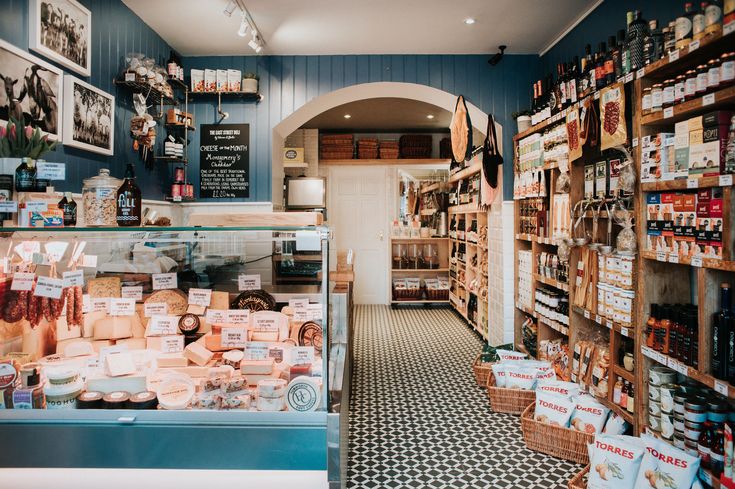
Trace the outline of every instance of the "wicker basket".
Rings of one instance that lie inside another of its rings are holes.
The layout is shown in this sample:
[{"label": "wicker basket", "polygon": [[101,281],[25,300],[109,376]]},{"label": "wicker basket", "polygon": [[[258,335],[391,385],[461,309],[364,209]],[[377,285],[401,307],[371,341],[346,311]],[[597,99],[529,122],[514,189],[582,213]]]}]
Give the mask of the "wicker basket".
[{"label": "wicker basket", "polygon": [[487,389],[491,408],[494,412],[515,414],[519,415],[530,405],[534,403],[536,398],[535,391],[531,390],[503,388],[496,387],[495,377],[491,370],[487,383]]},{"label": "wicker basket", "polygon": [[588,474],[590,470],[590,465],[586,465],[582,471],[575,475],[575,477],[571,479],[568,483],[568,489],[587,489],[587,482]]},{"label": "wicker basket", "polygon": [[572,429],[554,426],[534,420],[535,403],[531,403],[523,412],[521,416],[521,424],[524,440],[528,448],[549,455],[582,464],[589,464],[588,444],[592,443],[594,439],[594,434],[583,433]]},{"label": "wicker basket", "polygon": [[492,373],[491,363],[481,363],[480,360],[481,357],[478,353],[478,355],[473,363],[473,367],[474,375],[476,379],[478,385],[482,387],[486,387],[488,380],[489,375]]}]

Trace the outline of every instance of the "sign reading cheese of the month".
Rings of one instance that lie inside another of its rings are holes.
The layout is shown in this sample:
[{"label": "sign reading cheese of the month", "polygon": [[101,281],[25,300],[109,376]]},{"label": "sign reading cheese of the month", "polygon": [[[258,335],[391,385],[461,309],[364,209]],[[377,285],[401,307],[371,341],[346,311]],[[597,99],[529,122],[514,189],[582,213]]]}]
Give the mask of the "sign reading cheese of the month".
[{"label": "sign reading cheese of the month", "polygon": [[205,198],[225,199],[230,198],[249,198],[249,124],[212,124],[210,125],[201,125],[200,154],[200,197]]}]

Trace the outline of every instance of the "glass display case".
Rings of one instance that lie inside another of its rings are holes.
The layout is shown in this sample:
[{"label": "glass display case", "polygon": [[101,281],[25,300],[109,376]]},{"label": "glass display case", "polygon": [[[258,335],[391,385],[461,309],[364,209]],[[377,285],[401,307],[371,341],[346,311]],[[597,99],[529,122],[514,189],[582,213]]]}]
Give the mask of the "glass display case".
[{"label": "glass display case", "polygon": [[[103,467],[243,469],[262,470],[327,470],[327,416],[330,404],[328,228],[306,227],[45,228],[0,228],[0,437],[14,447],[0,452],[0,467]],[[286,252],[310,254],[310,270],[317,279],[306,285],[280,285],[276,279],[294,261],[276,255]]]}]

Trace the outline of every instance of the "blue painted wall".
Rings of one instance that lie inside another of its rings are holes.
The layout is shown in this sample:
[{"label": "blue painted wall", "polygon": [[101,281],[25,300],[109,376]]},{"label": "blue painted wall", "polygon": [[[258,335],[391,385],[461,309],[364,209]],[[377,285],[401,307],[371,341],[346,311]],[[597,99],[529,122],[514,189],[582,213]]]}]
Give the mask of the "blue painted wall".
[{"label": "blue painted wall", "polygon": [[[151,171],[145,170],[132,149],[132,141],[129,135],[129,125],[132,114],[132,96],[129,90],[116,87],[112,82],[123,66],[125,54],[129,52],[142,52],[162,62],[168,58],[170,48],[157,34],[119,0],[80,0],[92,13],[92,77],[85,78],[76,73],[72,74],[116,96],[115,143],[115,156],[106,156],[61,146],[54,152],[46,155],[45,160],[67,162],[67,181],[53,183],[56,188],[62,190],[81,191],[81,180],[98,173],[99,168],[108,167],[114,176],[123,177],[126,162],[136,162],[137,176],[145,197],[161,199],[162,195],[162,182],[170,182],[172,169],[162,164]],[[29,42],[28,17],[29,0],[0,0],[0,38],[27,51]]]},{"label": "blue painted wall", "polygon": [[[201,69],[231,68],[259,74],[260,90],[265,99],[259,104],[241,102],[236,100],[224,104],[223,110],[231,114],[225,123],[251,123],[251,201],[270,200],[271,162],[271,131],[274,126],[313,98],[337,89],[361,83],[384,81],[410,82],[427,85],[455,94],[464,94],[467,100],[486,112],[492,112],[504,128],[504,179],[504,198],[512,199],[512,137],[515,133],[515,122],[510,119],[510,113],[529,106],[529,89],[531,80],[539,75],[540,64],[537,56],[506,56],[499,65],[492,67],[487,63],[488,55],[376,55],[342,56],[272,56],[186,57],[183,62],[187,75],[192,68]],[[191,107],[197,124],[211,123],[217,120],[216,99],[211,98],[206,102],[198,101]],[[198,151],[192,150],[198,146],[199,132],[193,134],[190,155],[189,179],[198,183]]]}]

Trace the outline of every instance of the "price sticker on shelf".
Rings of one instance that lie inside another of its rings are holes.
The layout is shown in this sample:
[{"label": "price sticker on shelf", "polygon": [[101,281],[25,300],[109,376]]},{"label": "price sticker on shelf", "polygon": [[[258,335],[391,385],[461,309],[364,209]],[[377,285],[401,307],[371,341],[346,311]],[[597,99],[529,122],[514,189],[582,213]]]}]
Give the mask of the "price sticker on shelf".
[{"label": "price sticker on shelf", "polygon": [[161,273],[159,274],[152,274],[152,288],[155,290],[176,289],[178,286],[177,281],[177,277],[176,273]]},{"label": "price sticker on shelf", "polygon": [[230,348],[244,348],[246,344],[247,336],[246,328],[242,327],[227,327],[221,329],[221,343],[223,347]]},{"label": "price sticker on shelf", "polygon": [[35,279],[35,273],[18,272],[13,275],[11,286],[11,290],[16,291],[28,291],[32,290]]},{"label": "price sticker on shelf", "polygon": [[715,93],[705,95],[702,99],[702,106],[706,106],[711,105],[715,103]]},{"label": "price sticker on shelf", "polygon": [[674,253],[671,253],[668,258],[668,262],[674,264],[678,264],[679,262],[679,255]]},{"label": "price sticker on shelf", "polygon": [[0,213],[17,213],[18,211],[18,205],[17,201],[0,201]]},{"label": "price sticker on shelf", "polygon": [[695,50],[697,50],[700,46],[700,42],[699,40],[695,40],[691,42],[690,42],[688,46],[688,52],[690,53]]},{"label": "price sticker on shelf", "polygon": [[255,275],[241,274],[238,277],[238,290],[241,291],[256,290],[261,289],[261,279],[260,275],[254,274]]},{"label": "price sticker on shelf", "polygon": [[639,139],[636,137],[637,138],[633,138],[632,142],[632,146],[635,147],[637,147],[639,143]]},{"label": "price sticker on shelf", "polygon": [[586,310],[584,310],[583,313],[583,315],[586,319],[590,319],[590,312]]},{"label": "price sticker on shelf", "polygon": [[728,385],[722,381],[716,380],[714,382],[714,389],[716,392],[721,394],[725,396],[728,396]]},{"label": "price sticker on shelf", "polygon": [[632,73],[629,73],[625,76],[624,83],[628,83],[632,81],[633,81],[634,77],[634,73],[630,72]]},{"label": "price sticker on shelf", "polygon": [[700,256],[696,256],[691,258],[691,266],[697,267],[701,267],[703,266],[702,259]]},{"label": "price sticker on shelf", "polygon": [[627,327],[621,327],[621,334],[626,337],[629,337],[629,331]]},{"label": "price sticker on shelf", "polygon": [[600,97],[600,92],[598,91],[597,93],[596,91],[593,97],[594,100],[598,100]]},{"label": "price sticker on shelf", "polygon": [[669,54],[669,62],[673,62],[678,60],[679,58],[679,53],[680,55],[679,49],[676,49]]},{"label": "price sticker on shelf", "polygon": [[668,107],[664,109],[663,113],[663,117],[666,118],[672,118],[674,115],[674,111],[673,107]]},{"label": "price sticker on shelf", "polygon": [[608,319],[605,322],[606,327],[610,328],[608,329],[613,329],[613,321]]},{"label": "price sticker on shelf", "polygon": [[84,276],[83,271],[79,270],[75,271],[71,271],[63,272],[62,276],[64,283],[64,287],[80,286],[84,286]]},{"label": "price sticker on shelf", "polygon": [[60,299],[61,297],[64,286],[63,280],[55,278],[39,276],[36,285],[34,292],[34,296],[43,297],[54,299]]},{"label": "price sticker on shelf", "polygon": [[148,327],[150,335],[157,336],[161,336],[176,335],[177,333],[179,318],[178,316],[158,315],[151,316]]},{"label": "price sticker on shelf", "polygon": [[122,286],[121,289],[121,294],[122,298],[132,299],[136,301],[142,301],[143,297],[143,286]]},{"label": "price sticker on shelf", "polygon": [[192,305],[196,305],[204,307],[208,307],[210,305],[211,301],[212,290],[210,289],[190,288],[188,298],[188,303]]},{"label": "price sticker on shelf", "polygon": [[667,255],[665,251],[657,251],[656,254],[656,259],[657,261],[666,262],[667,260]]},{"label": "price sticker on shelf", "polygon": [[594,321],[599,324],[603,324],[602,321],[601,317],[599,315],[595,315]]},{"label": "price sticker on shelf", "polygon": [[639,79],[643,78],[645,75],[645,68],[641,68],[637,70],[636,74],[636,78]]},{"label": "price sticker on shelf", "polygon": [[723,36],[733,33],[731,32],[735,32],[735,21],[731,21],[723,26]]},{"label": "price sticker on shelf", "polygon": [[643,355],[651,359],[655,359],[654,355],[653,354],[654,352],[649,347],[643,346],[641,349]]},{"label": "price sticker on shelf", "polygon": [[734,175],[731,174],[727,175],[720,175],[719,178],[719,186],[725,187],[728,186],[732,186],[733,184],[733,176]]},{"label": "price sticker on shelf", "polygon": [[111,298],[110,301],[110,316],[133,316],[135,313],[135,299],[123,298]]}]

